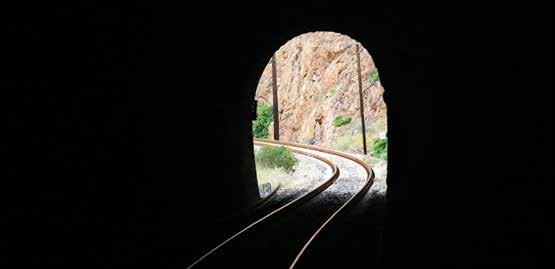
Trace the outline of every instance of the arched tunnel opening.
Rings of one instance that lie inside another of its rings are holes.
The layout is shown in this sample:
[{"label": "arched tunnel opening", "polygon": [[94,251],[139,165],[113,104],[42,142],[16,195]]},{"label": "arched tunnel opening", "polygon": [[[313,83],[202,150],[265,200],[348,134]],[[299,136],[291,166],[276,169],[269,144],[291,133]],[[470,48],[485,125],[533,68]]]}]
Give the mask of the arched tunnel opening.
[{"label": "arched tunnel opening", "polygon": [[[299,35],[289,40],[274,53],[263,70],[256,89],[254,107],[255,119],[252,124],[254,138],[270,139],[325,147],[351,153],[368,163],[378,175],[374,182],[373,191],[382,196],[385,195],[387,168],[387,109],[383,98],[384,88],[379,77],[378,69],[371,56],[364,46],[350,37],[339,33],[324,31],[317,31]],[[316,177],[318,171],[305,171],[312,169],[280,157],[279,153],[259,152],[255,145],[255,163],[260,195],[264,197],[279,187],[283,187],[290,183],[305,181],[310,182],[310,177]]]}]

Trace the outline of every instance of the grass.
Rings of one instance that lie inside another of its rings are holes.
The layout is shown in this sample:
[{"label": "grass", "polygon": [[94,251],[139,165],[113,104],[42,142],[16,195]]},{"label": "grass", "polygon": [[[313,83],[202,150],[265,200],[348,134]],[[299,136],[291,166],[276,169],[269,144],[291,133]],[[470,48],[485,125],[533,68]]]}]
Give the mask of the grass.
[{"label": "grass", "polygon": [[276,187],[281,183],[286,181],[291,175],[281,168],[269,168],[256,163],[256,171],[259,188],[266,183],[270,183],[272,189]]},{"label": "grass", "polygon": [[[332,148],[343,151],[347,151],[361,153],[363,152],[363,141],[362,136],[359,132],[354,134],[350,134],[338,136],[335,143]],[[373,157],[385,160],[387,160],[387,139],[383,139],[379,138],[377,133],[372,133],[366,132],[367,147],[368,151]]]},{"label": "grass", "polygon": [[[354,136],[356,135],[347,135],[343,136],[337,137],[336,143],[334,147],[336,149],[345,151],[350,150],[353,144],[355,144],[355,143],[357,139],[356,136],[361,137],[360,135]],[[362,138],[359,139],[362,141]]]},{"label": "grass", "polygon": [[[344,135],[337,137],[336,142],[333,148],[344,151],[362,152],[363,150],[363,142],[362,135],[359,133],[351,135]],[[371,140],[371,135],[367,133],[366,136],[367,142]]]}]

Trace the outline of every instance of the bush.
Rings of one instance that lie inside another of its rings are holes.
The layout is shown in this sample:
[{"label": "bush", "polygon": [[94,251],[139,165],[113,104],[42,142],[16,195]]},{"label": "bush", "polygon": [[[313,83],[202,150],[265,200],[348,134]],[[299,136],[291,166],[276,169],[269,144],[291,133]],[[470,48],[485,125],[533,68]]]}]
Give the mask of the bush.
[{"label": "bush", "polygon": [[258,164],[265,167],[272,168],[282,168],[288,172],[292,170],[294,166],[298,163],[298,159],[294,157],[291,150],[283,146],[262,146],[256,154],[255,159]]},{"label": "bush", "polygon": [[380,80],[378,71],[376,70],[378,69],[373,69],[370,74],[370,85],[373,86],[376,82]]},{"label": "bush", "polygon": [[336,128],[337,127],[343,126],[351,122],[351,118],[349,117],[340,116],[336,116],[333,122],[333,124]]},{"label": "bush", "polygon": [[262,103],[257,106],[257,118],[253,122],[253,133],[254,137],[259,138],[268,138],[269,133],[268,132],[268,127],[273,120],[273,115],[272,106]]},{"label": "bush", "polygon": [[373,144],[372,149],[372,155],[379,158],[386,159],[387,159],[387,139],[376,139]]}]

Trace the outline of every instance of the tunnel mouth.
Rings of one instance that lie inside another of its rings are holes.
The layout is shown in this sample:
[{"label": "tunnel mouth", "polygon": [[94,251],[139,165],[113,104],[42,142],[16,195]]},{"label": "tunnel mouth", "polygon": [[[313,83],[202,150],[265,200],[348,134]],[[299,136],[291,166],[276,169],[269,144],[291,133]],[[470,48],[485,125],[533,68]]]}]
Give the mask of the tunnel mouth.
[{"label": "tunnel mouth", "polygon": [[[316,31],[295,36],[280,47],[268,61],[259,79],[255,95],[255,99],[257,103],[255,120],[253,120],[253,137],[273,139],[283,141],[324,147],[349,153],[361,159],[371,166],[376,174],[375,182],[371,192],[385,196],[386,188],[388,143],[387,138],[387,108],[383,97],[384,88],[380,79],[378,70],[370,54],[361,43],[346,35],[327,31]],[[272,167],[271,174],[268,167],[260,162],[258,147],[255,151],[255,163],[259,188],[262,196],[278,185],[287,185],[278,178],[295,177],[296,165],[290,169],[287,165]]]}]

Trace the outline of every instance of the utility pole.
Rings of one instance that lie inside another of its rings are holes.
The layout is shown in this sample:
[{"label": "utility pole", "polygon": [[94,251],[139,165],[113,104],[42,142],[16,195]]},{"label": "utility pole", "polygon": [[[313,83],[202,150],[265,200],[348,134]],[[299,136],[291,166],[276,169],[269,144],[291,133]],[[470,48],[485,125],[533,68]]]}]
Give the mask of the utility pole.
[{"label": "utility pole", "polygon": [[365,155],[367,154],[366,133],[365,129],[364,110],[364,105],[362,91],[362,86],[361,71],[360,60],[359,45],[357,42],[356,47],[357,68],[358,74],[359,98],[360,100],[360,110],[361,120],[362,130],[363,146],[363,150]]},{"label": "utility pole", "polygon": [[279,140],[279,116],[278,99],[278,95],[277,90],[278,92],[277,81],[277,76],[276,65],[275,54],[273,54],[272,57],[272,82],[273,104],[273,117],[274,129],[273,127],[274,133],[274,140]]}]

